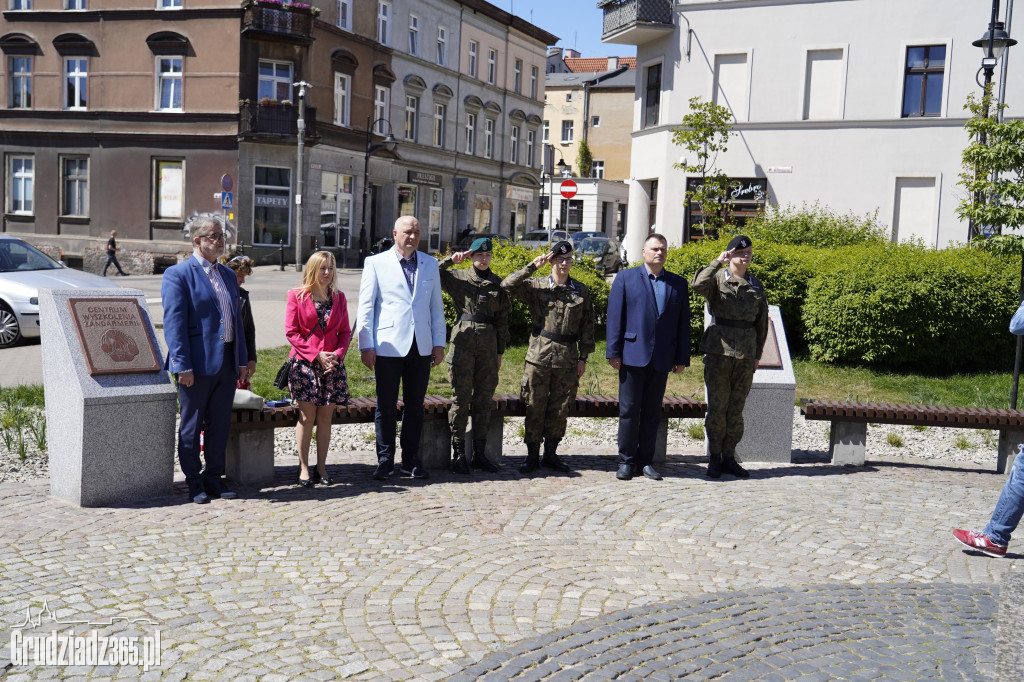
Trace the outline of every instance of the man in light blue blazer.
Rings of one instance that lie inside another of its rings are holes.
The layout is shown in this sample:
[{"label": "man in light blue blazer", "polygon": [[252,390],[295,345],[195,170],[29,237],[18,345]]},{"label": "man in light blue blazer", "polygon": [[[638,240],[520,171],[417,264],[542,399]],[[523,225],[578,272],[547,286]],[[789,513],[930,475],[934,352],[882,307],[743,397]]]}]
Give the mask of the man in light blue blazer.
[{"label": "man in light blue blazer", "polygon": [[[179,461],[188,485],[190,501],[200,504],[208,503],[211,498],[233,499],[238,495],[224,485],[225,453],[230,427],[230,417],[236,382],[247,376],[247,354],[237,281],[234,271],[216,262],[224,250],[225,234],[221,223],[215,216],[201,215],[192,220],[189,231],[193,246],[193,256],[164,272],[161,287],[164,335],[168,350],[164,368],[176,375],[179,389],[180,419],[178,450]],[[204,433],[205,470],[200,459],[200,433]]]},{"label": "man in light blue blazer", "polygon": [[419,443],[423,420],[423,403],[431,368],[443,361],[446,331],[437,259],[417,251],[420,240],[420,225],[415,217],[403,216],[396,221],[393,233],[395,243],[392,248],[365,260],[360,287],[357,319],[359,348],[362,363],[375,372],[377,396],[375,424],[378,465],[374,474],[375,480],[385,480],[394,472],[397,420],[397,400],[401,383],[404,403],[401,439],[401,473],[416,478],[429,477],[419,458]]},{"label": "man in light blue blazer", "polygon": [[663,268],[667,257],[667,241],[664,236],[653,232],[645,241],[642,253],[644,261],[643,265],[620,272],[613,281],[608,300],[606,356],[611,366],[619,371],[619,398],[620,418],[618,434],[619,460],[618,479],[627,480],[642,473],[647,479],[662,480],[652,465],[668,372],[680,373],[690,362],[690,328],[689,297],[686,279]]}]

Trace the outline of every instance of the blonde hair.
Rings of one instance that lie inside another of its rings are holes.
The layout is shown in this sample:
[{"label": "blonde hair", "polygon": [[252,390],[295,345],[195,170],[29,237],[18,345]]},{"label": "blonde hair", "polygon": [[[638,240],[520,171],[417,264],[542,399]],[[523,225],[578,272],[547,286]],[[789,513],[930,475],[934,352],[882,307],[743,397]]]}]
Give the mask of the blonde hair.
[{"label": "blonde hair", "polygon": [[313,253],[305,265],[303,271],[301,286],[296,287],[297,297],[300,300],[311,296],[317,282],[320,268],[325,262],[329,262],[334,272],[334,277],[328,286],[327,292],[328,296],[336,287],[336,261],[332,252],[320,250]]},{"label": "blonde hair", "polygon": [[246,276],[251,275],[255,264],[252,259],[236,251],[223,256],[219,260],[220,263],[225,265],[233,270]]}]

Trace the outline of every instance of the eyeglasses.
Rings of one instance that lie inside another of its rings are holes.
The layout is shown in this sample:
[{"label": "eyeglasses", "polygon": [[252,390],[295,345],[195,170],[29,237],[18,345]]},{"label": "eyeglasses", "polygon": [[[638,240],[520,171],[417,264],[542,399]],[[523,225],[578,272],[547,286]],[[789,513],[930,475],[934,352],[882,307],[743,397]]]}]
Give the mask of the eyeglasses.
[{"label": "eyeglasses", "polygon": [[572,256],[564,256],[566,257],[553,258],[551,262],[554,264],[572,264],[573,260]]},{"label": "eyeglasses", "polygon": [[221,242],[225,241],[225,235],[222,233],[214,233],[216,234],[203,235],[199,238],[205,239],[216,242]]}]

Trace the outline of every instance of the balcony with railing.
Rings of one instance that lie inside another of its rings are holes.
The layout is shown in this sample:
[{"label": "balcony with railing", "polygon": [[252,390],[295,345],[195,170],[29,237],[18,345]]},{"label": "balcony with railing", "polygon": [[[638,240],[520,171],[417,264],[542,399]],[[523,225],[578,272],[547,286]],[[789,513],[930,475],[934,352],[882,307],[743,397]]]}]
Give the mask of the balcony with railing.
[{"label": "balcony with railing", "polygon": [[672,0],[605,0],[597,5],[603,10],[603,24],[602,41],[609,43],[640,45],[655,39],[663,37],[674,30],[673,19]]},{"label": "balcony with railing", "polygon": [[[247,137],[282,136],[296,137],[297,133],[298,107],[290,104],[250,102],[244,100],[240,105],[240,134]],[[305,138],[317,137],[316,114],[316,108],[307,106],[304,113],[304,118],[306,130]]]},{"label": "balcony with railing", "polygon": [[265,38],[285,41],[300,44],[308,44],[313,42],[314,14],[309,6],[257,0],[245,6],[242,25],[242,35],[251,38]]}]

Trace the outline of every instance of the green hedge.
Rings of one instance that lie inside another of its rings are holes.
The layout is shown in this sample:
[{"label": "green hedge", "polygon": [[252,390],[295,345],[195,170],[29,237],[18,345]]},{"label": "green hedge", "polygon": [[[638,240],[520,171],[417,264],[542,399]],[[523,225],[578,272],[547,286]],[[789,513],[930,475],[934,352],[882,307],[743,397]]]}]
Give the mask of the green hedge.
[{"label": "green hedge", "polygon": [[[491,270],[498,276],[503,278],[527,265],[535,258],[545,252],[544,248],[530,249],[521,245],[501,245],[495,242],[491,265]],[[591,262],[574,262],[569,275],[587,286],[591,294],[598,323],[603,325],[606,313],[609,285],[605,280],[594,268]],[[509,324],[513,339],[521,341],[529,336],[531,324],[527,305],[514,298]],[[456,318],[454,306],[449,296],[443,295],[446,320],[449,327],[453,326]],[[537,271],[534,276],[547,277],[550,273],[550,266],[546,266]],[[454,267],[456,269],[472,267],[468,260]],[[448,254],[438,254],[439,261]]]}]

